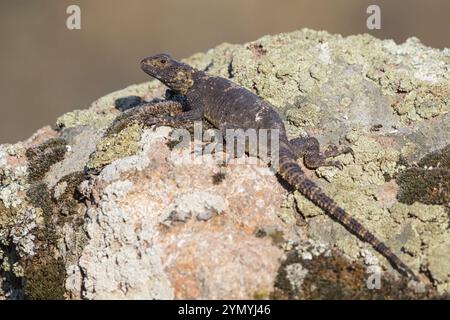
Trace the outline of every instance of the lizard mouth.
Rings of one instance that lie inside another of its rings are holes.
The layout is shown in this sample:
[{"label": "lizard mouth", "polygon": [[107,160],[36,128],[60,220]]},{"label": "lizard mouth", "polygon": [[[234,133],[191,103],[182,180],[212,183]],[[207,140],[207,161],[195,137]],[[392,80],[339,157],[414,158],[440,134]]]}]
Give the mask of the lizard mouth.
[{"label": "lizard mouth", "polygon": [[152,76],[153,76],[151,72],[151,67],[149,63],[149,59],[147,58],[145,58],[141,60],[140,65],[141,69],[148,74]]},{"label": "lizard mouth", "polygon": [[155,70],[154,66],[150,63],[148,59],[146,58],[147,59],[143,59],[140,63],[141,70],[142,70],[148,75],[156,79],[160,79],[157,76],[157,70]]}]

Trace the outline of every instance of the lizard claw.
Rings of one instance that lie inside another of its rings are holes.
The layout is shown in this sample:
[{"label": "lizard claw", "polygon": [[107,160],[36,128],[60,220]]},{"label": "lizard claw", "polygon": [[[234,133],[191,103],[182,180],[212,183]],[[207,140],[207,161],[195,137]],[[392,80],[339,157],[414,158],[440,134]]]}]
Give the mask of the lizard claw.
[{"label": "lizard claw", "polygon": [[343,170],[344,166],[343,165],[340,161],[334,161],[330,164],[340,170]]},{"label": "lizard claw", "polygon": [[334,153],[338,152],[339,149],[337,145],[331,144],[330,146],[329,144],[324,152],[327,153]]},{"label": "lizard claw", "polygon": [[343,154],[345,154],[350,153],[353,157],[354,155],[354,150],[349,146],[347,146],[345,147],[341,150]]},{"label": "lizard claw", "polygon": [[328,148],[324,151],[323,155],[324,154],[326,158],[339,156],[340,155],[349,153],[353,154],[353,151],[351,147],[347,146],[341,147],[341,148],[335,145],[331,145],[327,147]]}]

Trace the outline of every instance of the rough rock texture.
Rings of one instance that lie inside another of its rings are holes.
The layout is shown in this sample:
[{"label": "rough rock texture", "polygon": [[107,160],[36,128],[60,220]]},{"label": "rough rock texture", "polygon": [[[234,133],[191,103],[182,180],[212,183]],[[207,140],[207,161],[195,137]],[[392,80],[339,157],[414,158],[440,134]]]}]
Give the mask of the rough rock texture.
[{"label": "rough rock texture", "polygon": [[[338,157],[344,169],[324,168],[307,172],[339,203],[396,251],[421,276],[422,284],[407,283],[371,247],[355,238],[299,194],[280,182],[263,163],[237,164],[220,165],[213,157],[195,158],[188,148],[174,148],[170,127],[146,128],[134,121],[117,134],[105,136],[104,132],[120,112],[116,101],[164,98],[166,89],[157,80],[132,86],[99,99],[88,109],[73,111],[57,119],[55,127],[44,127],[26,141],[0,147],[0,297],[8,299],[23,298],[126,299],[219,298],[444,298],[450,291],[450,232],[449,228],[450,134],[450,51],[425,47],[414,37],[399,45],[389,40],[382,41],[367,35],[344,37],[305,29],[300,31],[265,37],[244,45],[223,44],[207,52],[194,55],[186,61],[212,74],[230,78],[271,102],[285,118],[291,136],[310,134],[316,136],[325,146],[343,141],[351,145],[355,153]],[[375,271],[381,274],[381,289],[369,289]]]}]

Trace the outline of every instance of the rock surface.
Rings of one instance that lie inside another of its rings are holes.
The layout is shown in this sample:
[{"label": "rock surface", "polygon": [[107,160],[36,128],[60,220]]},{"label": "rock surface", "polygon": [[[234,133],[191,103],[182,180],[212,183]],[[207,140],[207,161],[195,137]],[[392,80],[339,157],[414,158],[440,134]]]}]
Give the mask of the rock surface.
[{"label": "rock surface", "polygon": [[[113,298],[140,299],[206,298],[399,298],[444,297],[450,293],[450,232],[449,228],[450,134],[450,51],[427,48],[414,37],[399,45],[389,40],[382,41],[367,35],[344,37],[306,29],[294,32],[265,37],[244,45],[223,44],[207,52],[194,55],[187,62],[212,74],[230,78],[271,102],[283,116],[291,136],[312,134],[324,145],[345,142],[353,148],[354,154],[337,157],[344,165],[343,169],[323,168],[307,172],[327,193],[396,251],[421,277],[422,284],[407,283],[368,245],[359,241],[298,193],[281,183],[266,165],[246,156],[246,164],[221,165],[208,156],[196,162],[188,149],[172,148],[171,127],[145,128],[136,121],[114,135],[103,135],[113,119],[121,113],[116,103],[131,96],[138,101],[164,98],[166,88],[157,81],[132,86],[96,100],[89,109],[73,111],[58,118],[55,126],[42,128],[26,141],[0,147],[0,297],[7,299],[32,298],[106,299]],[[369,289],[371,281],[381,273],[381,288]]]}]

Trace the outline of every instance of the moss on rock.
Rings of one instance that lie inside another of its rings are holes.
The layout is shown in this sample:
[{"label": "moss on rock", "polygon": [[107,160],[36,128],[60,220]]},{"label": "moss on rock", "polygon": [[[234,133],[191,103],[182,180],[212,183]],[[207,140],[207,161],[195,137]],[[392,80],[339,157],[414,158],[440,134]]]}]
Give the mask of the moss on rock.
[{"label": "moss on rock", "polygon": [[288,252],[287,258],[280,267],[275,286],[275,290],[271,293],[271,298],[280,299],[329,299],[333,300],[358,299],[417,299],[446,298],[438,295],[434,289],[430,287],[426,287],[420,292],[409,286],[406,279],[397,280],[390,275],[384,274],[380,275],[381,285],[379,288],[369,289],[367,283],[370,275],[367,270],[367,267],[360,263],[356,263],[348,260],[336,251],[325,252],[316,256],[301,256],[297,250],[294,249]]},{"label": "moss on rock", "polygon": [[59,215],[67,217],[78,213],[79,200],[81,196],[78,191],[78,187],[81,182],[86,179],[86,175],[83,171],[79,171],[67,175],[62,178],[52,190],[52,197],[56,204],[56,209]]},{"label": "moss on rock", "polygon": [[64,299],[65,291],[64,285],[65,277],[65,266],[62,259],[58,259],[40,260],[34,259],[25,269],[25,295],[27,299],[38,300],[60,300]]},{"label": "moss on rock", "polygon": [[399,192],[397,196],[399,201],[410,205],[416,201],[426,204],[446,204],[450,203],[450,145],[442,149],[431,153],[422,158],[417,165],[409,168],[399,174],[396,180],[400,187]]},{"label": "moss on rock", "polygon": [[55,221],[53,214],[54,208],[48,188],[45,183],[40,182],[32,185],[27,193],[28,200],[36,207],[41,209],[43,213],[43,225],[38,228],[34,231],[36,238],[36,254],[28,260],[24,262],[24,288],[25,296],[30,299],[63,299],[65,290],[64,286],[64,282],[66,275],[64,263],[57,253],[55,256],[58,237],[56,230]]},{"label": "moss on rock", "polygon": [[29,174],[29,182],[35,182],[42,179],[48,171],[52,165],[64,159],[65,154],[67,150],[67,143],[64,139],[60,138],[53,138],[36,147],[28,149],[26,152],[26,157],[28,158],[29,162],[28,170]]}]

